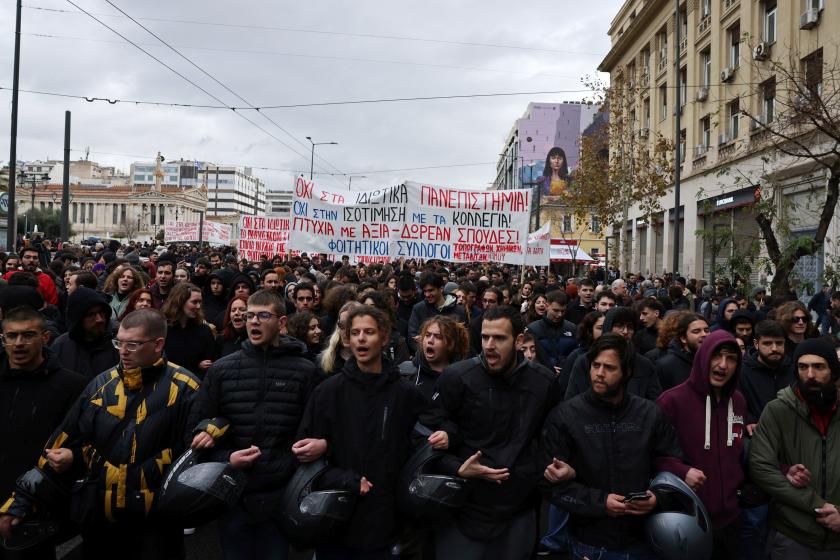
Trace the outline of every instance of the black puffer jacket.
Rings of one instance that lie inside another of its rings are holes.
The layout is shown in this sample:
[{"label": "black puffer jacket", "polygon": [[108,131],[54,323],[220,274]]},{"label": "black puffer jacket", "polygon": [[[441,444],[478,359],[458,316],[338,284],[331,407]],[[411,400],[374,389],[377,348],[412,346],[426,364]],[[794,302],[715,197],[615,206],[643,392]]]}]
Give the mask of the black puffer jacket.
[{"label": "black puffer jacket", "polygon": [[446,474],[455,475],[465,460],[480,450],[482,454],[481,463],[489,467],[510,469],[511,478],[501,484],[475,479],[471,480],[471,491],[466,504],[456,517],[459,530],[471,539],[489,540],[499,535],[514,517],[538,504],[537,487],[547,463],[543,463],[537,445],[543,423],[548,413],[559,400],[556,389],[556,378],[544,368],[535,365],[520,357],[511,374],[494,376],[489,374],[481,357],[475,357],[452,365],[442,373],[436,384],[433,409],[422,420],[430,428],[446,430],[450,438],[449,452],[438,463]]},{"label": "black puffer jacket", "polygon": [[383,360],[382,374],[368,374],[359,370],[354,357],[346,362],[341,372],[328,378],[316,388],[308,405],[300,431],[300,437],[325,438],[329,444],[328,459],[332,467],[323,476],[319,484],[326,488],[341,488],[358,492],[362,475],[373,485],[369,493],[358,500],[351,520],[345,530],[331,541],[354,549],[369,550],[391,545],[397,533],[396,487],[400,471],[410,452],[411,433],[420,413],[426,406],[425,400],[416,388],[402,381],[396,367]]},{"label": "black puffer jacket", "polygon": [[67,322],[68,332],[57,338],[51,348],[64,367],[81,374],[89,380],[101,373],[110,370],[119,363],[119,353],[113,346],[111,340],[114,334],[108,325],[102,336],[94,340],[85,340],[82,324],[83,317],[93,308],[99,306],[105,307],[109,314],[109,321],[112,310],[108,301],[102,294],[85,287],[79,287],[70,296],[68,300]]},{"label": "black puffer jacket", "polygon": [[436,382],[441,373],[434,371],[430,368],[426,359],[422,353],[418,353],[412,360],[402,362],[399,366],[400,375],[404,381],[413,385],[420,391],[429,403],[431,402]]},{"label": "black puffer jacket", "polygon": [[550,501],[571,514],[569,527],[572,538],[592,546],[617,549],[626,549],[644,539],[644,517],[626,516],[616,518],[608,517],[605,506],[607,495],[613,493],[625,496],[629,493],[646,491],[655,472],[654,461],[657,457],[683,457],[673,428],[666,418],[661,408],[654,403],[629,394],[616,406],[600,400],[589,390],[557,406],[548,417],[543,432],[544,464],[555,458],[568,462],[576,471],[576,478],[551,487]]},{"label": "black puffer jacket", "polygon": [[297,466],[291,451],[305,406],[319,375],[316,366],[304,356],[307,346],[293,338],[282,337],[279,346],[264,350],[254,347],[249,340],[242,343],[242,349],[215,362],[208,371],[197,394],[191,415],[190,425],[219,436],[211,454],[218,460],[227,461],[231,452],[254,445],[260,448],[261,456],[249,471],[249,480],[246,493],[279,492]]},{"label": "black puffer jacket", "polygon": [[681,345],[677,339],[670,342],[665,353],[656,361],[655,370],[657,376],[664,391],[681,384],[689,379],[693,363],[694,355],[685,350]]}]

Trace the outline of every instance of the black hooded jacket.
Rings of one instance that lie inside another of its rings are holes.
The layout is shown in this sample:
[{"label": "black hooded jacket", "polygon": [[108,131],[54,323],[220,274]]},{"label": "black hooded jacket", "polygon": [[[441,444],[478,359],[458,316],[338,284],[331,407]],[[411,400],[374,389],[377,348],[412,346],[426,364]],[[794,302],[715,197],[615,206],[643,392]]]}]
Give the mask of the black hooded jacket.
[{"label": "black hooded jacket", "polygon": [[402,362],[399,366],[400,375],[404,381],[413,385],[422,393],[428,403],[431,403],[434,390],[437,380],[441,374],[432,370],[422,352],[418,352],[412,360]]},{"label": "black hooded jacket", "polygon": [[33,371],[14,370],[10,368],[7,353],[0,349],[0,443],[0,499],[4,500],[11,493],[16,478],[33,465],[41,454],[47,441],[88,382],[83,376],[62,367],[61,363],[49,348],[43,350],[45,361]]},{"label": "black hooded jacket", "polygon": [[[110,324],[110,315],[113,311],[107,299],[100,293],[85,287],[78,287],[68,299],[67,322],[68,332],[60,336],[53,344],[51,348],[64,367],[81,374],[90,380],[104,371],[111,369],[119,363],[119,353],[113,346],[111,341],[113,334]],[[82,326],[83,319],[90,310],[100,305],[105,308],[109,314],[109,321],[102,336],[93,340],[86,340]]]},{"label": "black hooded jacket", "polygon": [[669,345],[666,351],[657,361],[655,365],[656,375],[660,382],[663,391],[667,390],[680,384],[686,381],[690,376],[694,355],[684,349],[678,340],[672,340]]},{"label": "black hooded jacket", "polygon": [[207,372],[195,400],[188,425],[200,429],[207,429],[206,423],[215,427],[207,430],[211,435],[223,432],[212,449],[212,455],[221,461],[227,461],[231,452],[254,445],[260,448],[261,456],[249,470],[249,480],[246,493],[279,492],[297,465],[291,450],[305,406],[319,375],[317,367],[305,357],[306,347],[301,341],[288,337],[281,337],[279,345],[266,350],[255,347],[247,340],[242,345],[242,349],[216,361]]},{"label": "black hooded jacket", "polygon": [[741,373],[739,381],[739,389],[746,400],[748,409],[747,424],[757,423],[765,407],[769,402],[775,399],[779,391],[793,384],[795,380],[795,375],[791,366],[791,358],[786,355],[776,368],[769,367],[760,360],[757,349],[751,349],[744,358],[741,368]]},{"label": "black hooded jacket", "polygon": [[299,437],[325,438],[328,442],[328,460],[332,466],[321,479],[320,487],[342,489],[358,492],[363,475],[373,486],[367,495],[358,499],[354,513],[347,527],[335,537],[335,542],[354,549],[369,550],[389,546],[397,535],[396,487],[400,471],[410,452],[411,434],[420,413],[426,406],[425,399],[415,387],[402,381],[397,367],[384,360],[381,374],[368,374],[359,370],[354,358],[350,358],[340,372],[323,381],[313,392],[300,427]]},{"label": "black hooded jacket", "polygon": [[[220,316],[223,318],[228,302],[226,295],[228,291],[229,287],[226,283],[227,275],[219,274],[217,270],[207,276],[203,292],[202,307],[205,318],[212,323],[220,330],[223,325],[220,323],[216,324],[216,318]],[[214,296],[210,288],[211,280],[215,278],[222,282],[224,289],[222,296]]]}]

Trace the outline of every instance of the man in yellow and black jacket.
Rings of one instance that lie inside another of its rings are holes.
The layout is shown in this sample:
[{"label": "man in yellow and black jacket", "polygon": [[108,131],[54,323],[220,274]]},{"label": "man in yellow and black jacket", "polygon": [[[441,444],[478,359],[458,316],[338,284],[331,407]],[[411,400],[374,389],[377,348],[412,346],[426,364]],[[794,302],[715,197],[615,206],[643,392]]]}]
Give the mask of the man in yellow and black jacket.
[{"label": "man in yellow and black jacket", "polygon": [[[144,309],[130,313],[122,322],[115,343],[120,352],[120,363],[114,369],[101,373],[91,381],[49,442],[38,466],[48,473],[55,473],[68,484],[87,475],[98,480],[92,511],[81,528],[83,539],[83,557],[87,559],[113,558],[162,560],[184,558],[182,530],[179,526],[167,525],[155,515],[156,496],[169,464],[184,450],[187,442],[184,438],[190,405],[199,385],[198,379],[188,371],[166,361],[162,354],[166,335],[166,322],[158,310]],[[0,531],[15,523],[32,511],[32,505],[22,496],[13,494],[0,509]],[[126,412],[134,417],[123,423]]]}]

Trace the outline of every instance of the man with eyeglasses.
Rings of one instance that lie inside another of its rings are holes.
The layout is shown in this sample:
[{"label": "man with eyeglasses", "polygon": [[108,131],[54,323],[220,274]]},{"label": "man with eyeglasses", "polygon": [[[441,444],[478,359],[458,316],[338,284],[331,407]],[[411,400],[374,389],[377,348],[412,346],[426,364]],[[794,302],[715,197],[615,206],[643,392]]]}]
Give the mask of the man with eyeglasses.
[{"label": "man with eyeglasses", "polygon": [[319,377],[318,369],[306,356],[306,344],[282,334],[287,320],[284,301],[277,291],[263,289],[249,297],[245,316],[248,339],[240,350],[215,362],[206,373],[188,424],[195,427],[192,448],[204,450],[214,460],[229,462],[233,467],[248,472],[249,482],[238,505],[218,523],[223,555],[226,559],[253,558],[287,558],[289,543],[275,524],[273,514],[277,510],[286,484],[293,473],[297,462],[313,461],[327,450],[324,440],[310,439],[295,443],[297,430],[309,396]]},{"label": "man with eyeglasses", "polygon": [[[156,496],[169,466],[185,449],[186,421],[191,403],[199,382],[192,374],[168,362],[163,356],[167,327],[166,320],[158,310],[142,309],[128,314],[123,320],[115,339],[108,343],[119,348],[119,364],[100,373],[89,383],[48,442],[45,454],[38,462],[39,468],[69,490],[74,481],[84,478],[94,484],[97,491],[91,504],[92,514],[81,521],[82,557],[88,559],[112,558],[115,554],[125,559],[158,558],[175,559],[184,557],[183,534],[180,526],[156,516]],[[9,515],[0,518],[0,533],[7,534],[11,524],[32,512],[32,505],[24,495],[16,494],[3,505],[1,512]]]},{"label": "man with eyeglasses", "polygon": [[[837,474],[837,466],[840,462],[840,448],[837,444],[840,434],[840,421],[837,382],[840,377],[840,364],[833,344],[823,339],[807,339],[799,344],[793,356],[795,383],[779,392],[776,399],[766,405],[755,430],[749,452],[749,464],[754,482],[771,497],[770,525],[774,532],[770,538],[771,557],[775,559],[836,559],[840,553],[840,478]],[[787,471],[780,468],[781,464],[790,465]]]},{"label": "man with eyeglasses", "polygon": [[[649,400],[655,400],[662,392],[661,384],[651,361],[633,348],[634,359],[631,371],[632,376],[627,385],[627,392]],[[637,327],[637,320],[638,314],[629,307],[617,307],[607,312],[602,329],[603,334],[612,332],[621,335],[631,346]],[[585,353],[576,360],[570,375],[570,380],[565,395],[565,401],[588,390],[590,383],[590,364]]]},{"label": "man with eyeglasses", "polygon": [[40,253],[38,249],[33,247],[28,247],[21,250],[20,261],[21,265],[19,269],[9,270],[9,266],[7,261],[7,271],[3,276],[3,280],[8,281],[11,276],[20,271],[24,271],[32,273],[38,281],[38,289],[47,304],[58,305],[58,295],[55,283],[51,277],[43,272],[39,269],[40,261]]},{"label": "man with eyeglasses", "polygon": [[61,335],[53,344],[52,349],[64,365],[90,379],[105,370],[111,369],[119,360],[119,354],[110,342],[113,330],[111,325],[112,309],[104,295],[86,287],[78,287],[68,298],[67,321],[68,332]]},{"label": "man with eyeglasses", "polygon": [[311,284],[304,282],[300,282],[294,287],[292,294],[295,307],[295,312],[300,313],[306,311],[312,311],[314,304],[315,292],[313,287]]},{"label": "man with eyeglasses", "polygon": [[[80,375],[65,368],[45,344],[48,337],[45,320],[38,311],[26,305],[9,310],[2,323],[2,339],[3,350],[0,354],[0,429],[0,500],[4,500],[14,489],[15,481],[44,451],[43,446],[84,388],[87,380]],[[28,550],[26,558],[55,558],[55,543],[51,540]],[[0,549],[0,558],[5,558],[4,552]],[[5,523],[0,516],[0,528]]]}]

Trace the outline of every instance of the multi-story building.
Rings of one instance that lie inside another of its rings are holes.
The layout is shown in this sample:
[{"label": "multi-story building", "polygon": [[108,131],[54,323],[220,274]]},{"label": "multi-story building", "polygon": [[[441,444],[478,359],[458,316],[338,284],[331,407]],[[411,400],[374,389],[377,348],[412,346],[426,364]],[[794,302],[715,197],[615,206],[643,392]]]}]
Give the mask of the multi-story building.
[{"label": "multi-story building", "polygon": [[[778,140],[769,129],[777,129],[782,108],[796,108],[788,85],[779,91],[773,61],[804,77],[808,90],[821,91],[824,47],[836,49],[836,30],[840,24],[840,5],[819,0],[690,0],[681,2],[677,19],[672,0],[626,0],[610,25],[611,49],[598,68],[611,74],[611,85],[627,92],[622,111],[631,118],[634,138],[645,147],[651,146],[658,132],[681,146],[680,208],[675,212],[673,193],[661,201],[662,212],[647,216],[633,206],[615,232],[622,270],[646,273],[671,271],[674,245],[678,246],[681,275],[709,278],[721,252],[732,254],[739,248],[734,244],[721,248],[712,232],[719,227],[731,229],[738,244],[761,238],[752,208],[770,176],[780,202],[798,230],[809,234],[816,226],[816,213],[807,209],[808,199],[825,186],[825,175],[813,173],[814,162],[800,158],[779,158],[774,146]],[[800,260],[800,267],[814,279],[822,270],[823,253]],[[611,157],[618,157],[618,139],[613,138]],[[679,25],[679,45],[675,44],[675,25]],[[836,219],[830,237],[840,233]],[[676,130],[676,112],[680,111],[680,131]],[[679,239],[675,240],[675,218],[679,226]],[[753,281],[762,280],[754,270]]]},{"label": "multi-story building", "polygon": [[291,211],[292,203],[294,194],[292,190],[287,189],[285,190],[268,190],[266,193],[266,214],[270,216],[289,216]]},{"label": "multi-story building", "polygon": [[587,219],[579,223],[573,215],[573,211],[550,197],[541,196],[541,189],[537,187],[537,180],[545,174],[549,150],[561,148],[566,156],[566,165],[570,171],[576,168],[580,152],[580,139],[585,130],[593,124],[599,114],[600,105],[573,102],[553,103],[535,103],[531,102],[522,117],[516,120],[506,139],[504,148],[497,163],[497,174],[493,189],[508,189],[531,188],[535,191],[533,210],[532,230],[551,219],[553,239],[575,244],[588,253],[596,255],[604,250],[603,239],[600,229],[593,231],[591,220]]}]

